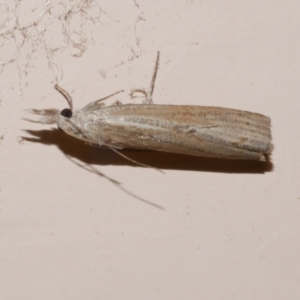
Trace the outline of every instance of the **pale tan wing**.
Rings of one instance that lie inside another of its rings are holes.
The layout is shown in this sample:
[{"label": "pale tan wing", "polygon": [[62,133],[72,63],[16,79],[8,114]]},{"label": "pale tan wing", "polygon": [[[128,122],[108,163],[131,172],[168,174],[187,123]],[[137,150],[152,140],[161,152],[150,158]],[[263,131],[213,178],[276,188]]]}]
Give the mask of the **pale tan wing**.
[{"label": "pale tan wing", "polygon": [[272,148],[271,141],[270,118],[260,114],[230,109],[215,107],[187,106],[157,105],[121,105],[105,107],[93,112],[95,121],[90,125],[89,130],[96,131],[100,129],[99,133],[104,144],[126,148],[137,148],[186,154],[190,155],[236,159],[265,160],[265,154],[269,153]]}]

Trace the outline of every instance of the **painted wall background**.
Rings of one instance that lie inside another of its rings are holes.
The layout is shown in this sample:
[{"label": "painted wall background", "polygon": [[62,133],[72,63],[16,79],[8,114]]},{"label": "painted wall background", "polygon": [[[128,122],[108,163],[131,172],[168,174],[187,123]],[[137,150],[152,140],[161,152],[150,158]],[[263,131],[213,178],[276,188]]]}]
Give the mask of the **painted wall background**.
[{"label": "painted wall background", "polygon": [[[55,1],[16,0],[0,5],[0,137],[0,299],[9,299],[292,299],[299,299],[300,261],[300,217],[300,165],[299,138],[300,58],[299,1],[205,1],[167,0],[121,1],[101,0]],[[32,108],[65,108],[67,103],[53,87],[56,82],[70,92],[77,108],[121,89],[127,90],[114,98],[126,103],[133,101],[128,96],[132,88],[149,88],[157,50],[162,54],[154,96],[154,103],[221,106],[257,112],[271,116],[274,148],[271,164],[265,166],[256,163],[223,161],[152,152],[126,151],[127,156],[162,169],[166,174],[134,165],[109,151],[90,147],[65,135],[52,126],[31,123],[22,119],[31,117],[25,110]]]}]

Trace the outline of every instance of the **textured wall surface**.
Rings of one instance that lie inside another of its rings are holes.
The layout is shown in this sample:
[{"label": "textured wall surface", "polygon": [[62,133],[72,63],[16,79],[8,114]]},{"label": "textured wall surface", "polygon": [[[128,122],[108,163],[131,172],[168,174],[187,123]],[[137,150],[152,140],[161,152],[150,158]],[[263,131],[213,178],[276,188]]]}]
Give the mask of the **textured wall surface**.
[{"label": "textured wall surface", "polygon": [[[0,238],[0,300],[43,299],[170,299],[174,300],[225,299],[300,299],[300,234],[300,163],[299,138],[300,60],[299,1],[261,1],[139,0],[123,1],[101,0],[22,0],[14,0],[0,5]],[[126,155],[138,161],[163,170],[164,174],[152,169],[140,167],[110,151],[89,146],[66,135],[54,126],[31,123],[23,119],[32,117],[25,110],[51,108],[64,109],[67,105],[64,99],[52,86],[57,83],[71,93],[76,109],[119,90],[126,90],[107,102],[117,101],[139,103],[140,99],[129,99],[130,89],[149,87],[157,51],[162,54],[153,99],[155,103],[221,106],[257,112],[271,117],[274,148],[269,164],[225,161],[152,152],[124,151]]]}]

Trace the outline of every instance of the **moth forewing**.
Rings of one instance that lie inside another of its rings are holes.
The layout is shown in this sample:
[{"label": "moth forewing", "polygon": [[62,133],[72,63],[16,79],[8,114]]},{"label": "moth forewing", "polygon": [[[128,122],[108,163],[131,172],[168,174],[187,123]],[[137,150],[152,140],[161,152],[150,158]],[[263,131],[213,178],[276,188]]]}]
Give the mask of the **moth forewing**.
[{"label": "moth forewing", "polygon": [[129,104],[104,107],[85,113],[80,111],[72,116],[72,122],[80,131],[88,133],[90,143],[119,148],[144,149],[178,153],[190,155],[234,159],[256,160],[265,161],[267,155],[272,148],[271,143],[270,121],[268,117],[259,114],[231,109],[215,107],[187,106],[159,105],[137,105]]}]

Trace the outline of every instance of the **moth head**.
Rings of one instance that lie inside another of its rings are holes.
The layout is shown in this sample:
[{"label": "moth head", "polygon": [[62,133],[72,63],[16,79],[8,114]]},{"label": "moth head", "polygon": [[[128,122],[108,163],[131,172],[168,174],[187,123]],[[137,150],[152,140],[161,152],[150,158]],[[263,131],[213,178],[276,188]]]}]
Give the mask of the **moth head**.
[{"label": "moth head", "polygon": [[70,105],[70,108],[66,108],[61,111],[60,112],[57,118],[57,123],[58,129],[59,129],[72,136],[82,140],[88,140],[80,124],[81,116],[80,112],[76,111],[74,114],[72,110],[72,105]]},{"label": "moth head", "polygon": [[73,114],[72,112],[73,108],[73,104],[72,99],[68,92],[56,84],[54,87],[57,91],[61,93],[67,101],[69,105],[69,108],[64,109],[60,111],[56,109],[45,109],[41,110],[33,109],[28,110],[30,113],[41,116],[43,117],[37,120],[27,120],[32,122],[46,124],[58,124],[60,117],[61,116],[69,119],[71,118]]},{"label": "moth head", "polygon": [[59,129],[70,135],[79,139],[85,140],[86,138],[83,132],[79,122],[80,116],[79,118],[77,117],[81,114],[75,111],[74,115],[72,110],[68,108],[64,108],[60,113],[57,119],[57,123],[58,129]]},{"label": "moth head", "polygon": [[74,125],[73,127],[72,120],[73,112],[70,108],[66,108],[62,110],[61,110],[57,119],[57,123],[58,129],[59,129],[69,134],[74,135],[73,132],[75,133],[76,132],[76,128],[73,129]]},{"label": "moth head", "polygon": [[65,108],[60,111],[56,109],[42,109],[44,110],[30,109],[29,112],[42,117],[36,120],[26,119],[27,120],[35,123],[50,124],[56,124],[59,129],[72,136],[82,140],[88,140],[82,129],[80,125],[80,121],[82,117],[80,112],[73,112],[73,104],[71,96],[62,88],[55,84],[55,89],[59,91],[64,97],[67,101],[69,105],[69,108]]}]

